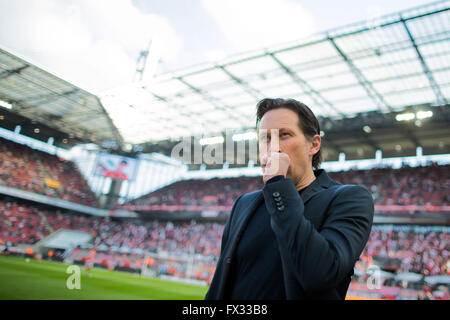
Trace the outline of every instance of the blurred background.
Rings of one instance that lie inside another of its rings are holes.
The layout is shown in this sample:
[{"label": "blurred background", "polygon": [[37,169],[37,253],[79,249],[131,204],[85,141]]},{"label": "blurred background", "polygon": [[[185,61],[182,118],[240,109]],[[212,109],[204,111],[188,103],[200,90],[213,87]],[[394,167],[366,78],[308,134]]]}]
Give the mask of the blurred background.
[{"label": "blurred background", "polygon": [[[450,193],[450,1],[321,1],[268,0],[226,1],[113,1],[0,0],[0,251],[0,299],[203,299],[213,275],[220,251],[222,231],[236,197],[263,188],[256,131],[256,103],[264,97],[294,98],[308,105],[320,120],[324,169],[339,183],[365,185],[372,193],[375,203],[374,225],[368,243],[355,267],[347,299],[449,299],[450,279],[449,249]],[[81,266],[81,289],[71,290],[66,285],[68,265]]]}]

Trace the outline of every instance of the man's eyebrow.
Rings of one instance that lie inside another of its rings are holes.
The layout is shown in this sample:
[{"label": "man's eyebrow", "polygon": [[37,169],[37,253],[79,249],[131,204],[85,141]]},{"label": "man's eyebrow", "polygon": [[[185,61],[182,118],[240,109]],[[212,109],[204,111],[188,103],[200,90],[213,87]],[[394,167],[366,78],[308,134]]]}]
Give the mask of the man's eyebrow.
[{"label": "man's eyebrow", "polygon": [[292,131],[292,129],[288,128],[286,128],[282,127],[284,128],[275,129],[260,129],[258,133],[260,134],[263,133],[270,135],[272,131],[273,130],[275,130],[279,132],[284,131]]},{"label": "man's eyebrow", "polygon": [[281,133],[282,132],[292,132],[292,129],[288,128],[281,128],[277,130]]}]

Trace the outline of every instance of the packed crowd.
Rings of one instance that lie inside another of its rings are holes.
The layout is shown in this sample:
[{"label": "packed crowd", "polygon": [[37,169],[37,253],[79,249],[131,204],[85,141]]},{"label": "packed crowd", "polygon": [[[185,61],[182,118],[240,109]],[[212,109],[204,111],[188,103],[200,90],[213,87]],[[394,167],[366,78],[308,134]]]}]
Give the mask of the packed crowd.
[{"label": "packed crowd", "polygon": [[22,205],[12,202],[8,202],[0,201],[0,242],[4,243],[8,242],[13,245],[22,244],[32,244],[51,234],[51,230],[45,222],[43,217],[44,211],[32,206]]},{"label": "packed crowd", "polygon": [[95,247],[137,248],[144,249],[155,253],[164,251],[173,254],[200,254],[206,256],[217,256],[221,253],[219,244],[221,239],[223,224],[215,223],[195,223],[195,221],[179,223],[154,221],[140,222],[114,221],[107,217],[91,217],[83,215],[64,213],[59,211],[43,210],[31,205],[0,201],[0,239],[3,243],[9,240],[13,245],[22,244],[34,244],[52,232],[61,229],[82,231],[92,234],[94,238],[93,243]]},{"label": "packed crowd", "polygon": [[[155,253],[167,252],[172,255],[195,254],[217,258],[220,253],[220,246],[223,229],[223,224],[210,222],[200,223],[193,221],[176,223],[168,221],[129,221],[112,220],[108,217],[103,218],[86,216],[39,209],[30,205],[0,201],[0,240],[4,243],[8,241],[15,245],[22,243],[33,244],[52,232],[61,229],[78,230],[93,234],[93,247],[139,249]],[[386,230],[379,226],[374,226],[367,244],[361,256],[360,264],[370,265],[374,259],[395,260],[399,261],[397,272],[408,272],[423,273],[427,275],[450,275],[449,253],[450,249],[450,239],[447,229],[414,230],[410,228]]]},{"label": "packed crowd", "polygon": [[411,229],[404,228],[404,230],[384,230],[375,225],[372,229],[369,240],[361,256],[361,261],[368,263],[373,262],[373,258],[395,259],[400,262],[397,272],[410,272],[422,274],[425,276],[446,275],[450,275],[450,237],[446,229],[442,230],[422,230],[418,232]]},{"label": "packed crowd", "polygon": [[248,177],[241,177],[239,178],[215,178],[208,180],[185,180],[174,183],[168,186],[155,191],[149,194],[131,201],[129,204],[136,205],[184,205],[188,206],[193,205],[203,205],[230,206],[239,195],[257,190],[263,186],[260,178]]},{"label": "packed crowd", "polygon": [[[450,187],[450,165],[432,165],[424,167],[404,167],[399,169],[385,168],[379,168],[368,170],[354,170],[339,172],[328,172],[329,176],[336,181],[345,184],[354,184],[366,186],[372,193],[376,205],[450,205],[450,195],[448,191]],[[251,192],[263,188],[263,183],[261,177],[240,177],[238,178],[216,178],[208,180],[187,180],[178,182],[131,201],[124,205],[175,205],[230,206],[237,197],[243,193]]]},{"label": "packed crowd", "polygon": [[0,138],[0,184],[6,186],[20,189],[85,205],[98,207],[98,203],[95,196],[78,170],[72,162],[57,157],[5,139]]},{"label": "packed crowd", "polygon": [[219,245],[222,233],[223,225],[216,223],[203,223],[187,222],[175,224],[171,222],[162,222],[154,220],[150,222],[145,222],[141,224],[130,222],[121,223],[117,222],[102,223],[95,233],[94,245],[97,246],[137,248],[144,249],[154,252],[169,252],[176,255],[189,254],[199,254],[207,256],[217,256],[221,253]]},{"label": "packed crowd", "polygon": [[405,166],[399,169],[385,168],[377,168],[369,170],[353,170],[341,172],[330,172],[329,174],[332,179],[344,184],[354,184],[366,186],[372,193],[375,204],[386,205],[436,205],[438,206],[450,204],[450,195],[448,191],[450,188],[450,165],[442,165],[432,164],[432,165],[421,167],[413,167]]},{"label": "packed crowd", "polygon": [[[377,299],[391,299],[446,300],[450,299],[448,280],[450,276],[450,262],[449,255],[450,247],[448,227],[402,226],[373,226],[371,234],[367,244],[355,266],[355,274],[350,285],[348,294]],[[441,278],[441,282],[432,279]]]},{"label": "packed crowd", "polygon": [[[77,230],[87,232],[93,235],[92,247],[97,249],[94,264],[110,269],[127,268],[139,272],[145,264],[158,275],[164,274],[185,277],[187,273],[198,279],[210,281],[215,269],[215,264],[219,255],[223,224],[217,223],[177,222],[128,220],[124,221],[67,213],[39,208],[32,205],[4,201],[0,201],[0,244],[8,243],[12,246],[35,243],[52,232],[61,229]],[[393,274],[411,272],[425,276],[450,275],[450,262],[449,255],[450,247],[448,227],[433,228],[400,226],[389,227],[385,226],[373,226],[369,240],[356,266],[362,273],[375,263],[388,268],[391,261],[398,261],[390,266]],[[352,282],[353,292],[381,297],[414,298],[417,292],[407,288],[403,288],[399,282],[384,282],[382,290],[376,292],[367,289],[364,283],[368,274],[363,278],[355,278]],[[206,259],[195,265],[194,269],[189,271],[189,261],[181,259],[187,256],[200,256]],[[70,259],[82,261],[89,255],[86,250],[73,250]],[[180,261],[176,259],[150,259],[144,253],[161,256],[180,257]],[[136,253],[137,248],[142,250]]]},{"label": "packed crowd", "polygon": [[[97,199],[76,167],[73,163],[57,157],[5,139],[0,138],[0,184],[11,187],[90,206],[98,206]],[[353,170],[328,173],[331,178],[341,183],[363,185],[371,190],[376,205],[450,205],[450,195],[447,191],[450,187],[450,165],[439,165],[433,164],[425,167],[404,167],[399,169],[385,168],[378,168],[367,170]],[[240,177],[236,178],[216,178],[208,180],[187,180],[177,182],[131,201],[124,205],[174,205],[197,206],[231,206],[236,198],[243,193],[251,192],[263,188],[263,183],[261,177]]]}]

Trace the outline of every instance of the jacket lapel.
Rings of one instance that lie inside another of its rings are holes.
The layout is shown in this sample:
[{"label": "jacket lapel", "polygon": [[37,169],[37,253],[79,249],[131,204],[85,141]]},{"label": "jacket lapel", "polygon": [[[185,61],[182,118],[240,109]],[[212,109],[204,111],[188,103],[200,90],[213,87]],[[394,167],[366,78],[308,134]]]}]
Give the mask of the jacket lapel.
[{"label": "jacket lapel", "polygon": [[[328,189],[332,184],[336,184],[327,174],[323,169],[314,171],[316,178],[313,183],[310,184],[305,191],[301,194],[305,206],[308,201],[315,195],[319,192],[325,189]],[[324,212],[316,210],[306,210],[306,206],[304,214],[305,218],[309,220],[313,224],[317,230],[320,230],[322,226]]]},{"label": "jacket lapel", "polygon": [[230,239],[234,239],[230,246],[228,246],[226,251],[224,255],[225,263],[224,270],[222,274],[222,278],[220,282],[219,289],[219,299],[224,299],[228,281],[227,281],[230,274],[231,261],[235,260],[235,255],[237,247],[242,236],[250,220],[250,219],[257,210],[258,206],[263,202],[263,194],[262,190],[259,190],[250,195],[249,204],[245,208],[241,209],[241,213],[235,218],[236,220],[231,223],[237,227],[234,233],[230,235]]},{"label": "jacket lapel", "polygon": [[231,247],[231,252],[235,252],[234,251],[244,231],[247,226],[250,219],[257,210],[259,206],[264,200],[263,194],[262,190],[258,190],[253,194],[251,199],[249,199],[249,204],[244,208],[240,210],[242,210],[240,215],[236,217],[235,225],[239,226],[239,229],[237,230],[237,234],[233,237],[234,241]]}]

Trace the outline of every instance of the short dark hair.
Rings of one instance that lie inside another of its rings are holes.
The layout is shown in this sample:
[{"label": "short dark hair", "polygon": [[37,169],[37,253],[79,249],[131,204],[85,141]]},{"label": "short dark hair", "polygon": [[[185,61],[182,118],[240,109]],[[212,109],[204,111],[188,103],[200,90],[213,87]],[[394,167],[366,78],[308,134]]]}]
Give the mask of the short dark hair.
[{"label": "short dark hair", "polygon": [[[266,98],[257,103],[256,122],[256,127],[266,112],[275,109],[284,108],[289,109],[297,113],[299,120],[299,126],[305,136],[310,141],[316,134],[320,135],[320,126],[318,121],[316,117],[309,107],[302,103],[294,99],[270,98]],[[321,148],[313,157],[312,162],[312,166],[316,169],[318,169],[322,160]]]}]

